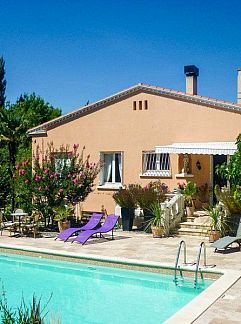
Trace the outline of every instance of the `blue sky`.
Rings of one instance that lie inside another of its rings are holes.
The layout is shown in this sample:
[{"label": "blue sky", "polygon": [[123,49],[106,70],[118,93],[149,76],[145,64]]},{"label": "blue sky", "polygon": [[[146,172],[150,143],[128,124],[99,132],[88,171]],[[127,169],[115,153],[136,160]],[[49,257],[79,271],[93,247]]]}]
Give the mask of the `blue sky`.
[{"label": "blue sky", "polygon": [[195,64],[199,67],[198,94],[236,102],[236,86],[237,68],[241,66],[241,1],[226,0],[144,1],[105,1],[43,0],[39,1],[29,0],[0,0],[0,54],[6,59],[7,99],[13,102],[22,94],[34,92],[56,107],[60,107],[64,113],[96,100],[140,82],[185,91],[185,83],[183,65]]}]

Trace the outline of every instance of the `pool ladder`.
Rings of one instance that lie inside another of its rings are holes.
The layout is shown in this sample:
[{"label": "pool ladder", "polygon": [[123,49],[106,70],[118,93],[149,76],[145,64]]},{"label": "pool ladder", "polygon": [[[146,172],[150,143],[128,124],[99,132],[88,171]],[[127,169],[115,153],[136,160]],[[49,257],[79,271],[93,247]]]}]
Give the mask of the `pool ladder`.
[{"label": "pool ladder", "polygon": [[184,257],[183,264],[184,266],[193,265],[196,263],[194,262],[188,263],[187,261],[186,244],[186,243],[183,239],[179,244],[179,246],[176,258],[175,266],[174,277],[174,281],[176,285],[178,284],[178,280],[177,273],[179,269],[179,272],[180,276],[183,280],[183,273],[181,267],[179,265],[179,261],[182,248],[183,246],[183,259]]},{"label": "pool ladder", "polygon": [[206,251],[206,247],[205,242],[201,242],[200,244],[196,262],[188,263],[187,264],[186,244],[184,240],[182,240],[179,244],[179,246],[175,264],[174,281],[176,285],[178,284],[178,280],[177,273],[179,269],[180,276],[183,280],[183,275],[182,270],[179,265],[179,260],[182,248],[183,246],[183,250],[184,260],[183,265],[185,266],[189,265],[192,266],[196,265],[195,270],[194,284],[194,288],[197,288],[198,282],[198,272],[200,272],[201,279],[203,279],[203,274],[200,267],[200,263],[202,251],[204,255],[203,266],[205,268],[211,267],[215,267],[215,265],[207,265]]}]

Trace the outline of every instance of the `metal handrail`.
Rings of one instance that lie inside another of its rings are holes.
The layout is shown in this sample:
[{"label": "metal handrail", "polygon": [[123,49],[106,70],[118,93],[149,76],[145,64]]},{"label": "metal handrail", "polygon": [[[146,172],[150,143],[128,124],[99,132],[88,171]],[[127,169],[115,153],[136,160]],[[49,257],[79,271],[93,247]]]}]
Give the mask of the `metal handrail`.
[{"label": "metal handrail", "polygon": [[205,242],[201,242],[199,249],[198,257],[197,258],[195,274],[194,287],[195,288],[197,287],[198,279],[198,274],[200,262],[201,257],[202,249],[205,249],[203,250],[204,256],[204,261],[203,266],[205,267],[207,266],[206,261],[206,247]]},{"label": "metal handrail", "polygon": [[[186,244],[184,240],[182,240],[179,244],[179,246],[177,255],[175,264],[174,281],[176,284],[177,282],[177,272],[179,260],[182,246],[184,246],[183,254],[184,258],[184,264],[187,264],[186,251]],[[180,275],[182,276],[182,274],[180,271]]]}]

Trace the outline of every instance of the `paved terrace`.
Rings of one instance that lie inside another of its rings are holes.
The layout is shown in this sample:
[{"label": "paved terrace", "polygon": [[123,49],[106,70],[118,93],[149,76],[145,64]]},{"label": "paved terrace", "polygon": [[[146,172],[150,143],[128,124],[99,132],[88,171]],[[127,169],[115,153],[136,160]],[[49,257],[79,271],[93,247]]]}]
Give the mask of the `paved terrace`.
[{"label": "paved terrace", "polygon": [[72,244],[69,242],[55,241],[53,237],[32,239],[24,237],[18,238],[9,237],[7,230],[0,238],[0,245],[5,245],[26,248],[33,248],[37,250],[44,249],[61,252],[72,252],[79,256],[87,255],[92,257],[96,256],[106,258],[111,257],[129,259],[134,259],[140,261],[151,261],[160,262],[166,265],[174,266],[178,245],[181,239],[185,239],[187,246],[187,252],[188,262],[195,260],[197,255],[199,245],[201,241],[205,241],[207,248],[207,264],[215,264],[218,269],[228,269],[240,271],[240,279],[228,290],[193,323],[198,324],[208,323],[213,324],[222,324],[220,323],[231,324],[240,323],[241,309],[241,253],[238,249],[230,253],[215,253],[208,242],[207,238],[191,237],[174,237],[158,239],[154,239],[151,234],[140,233],[136,232],[124,232],[119,230],[115,232],[115,241],[108,241],[101,239],[92,239],[83,246],[76,243]]}]

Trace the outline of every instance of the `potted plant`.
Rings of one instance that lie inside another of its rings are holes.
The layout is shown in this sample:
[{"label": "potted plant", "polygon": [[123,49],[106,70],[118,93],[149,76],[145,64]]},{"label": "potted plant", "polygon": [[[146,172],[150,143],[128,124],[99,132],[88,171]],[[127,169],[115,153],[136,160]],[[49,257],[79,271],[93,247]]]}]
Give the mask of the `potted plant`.
[{"label": "potted plant", "polygon": [[224,223],[221,210],[216,206],[217,207],[211,207],[205,210],[210,218],[210,230],[208,231],[209,237],[209,242],[213,242],[217,240],[221,237],[221,233],[223,229],[224,231]]},{"label": "potted plant", "polygon": [[153,216],[151,212],[150,206],[155,203],[158,199],[157,193],[152,187],[148,186],[147,186],[143,188],[141,187],[139,187],[136,198],[138,206],[143,210],[144,220],[144,222],[146,222],[152,218]]},{"label": "potted plant", "polygon": [[136,201],[135,194],[137,189],[133,186],[129,185],[128,187],[124,188],[120,188],[117,192],[113,194],[113,198],[114,200],[121,208],[122,225],[123,231],[130,231],[132,230],[135,213],[135,209],[137,204]]},{"label": "potted plant", "polygon": [[154,202],[150,207],[151,214],[153,215],[151,219],[147,222],[147,224],[145,228],[147,231],[150,227],[154,238],[158,238],[162,237],[164,233],[163,220],[163,211],[159,202]]},{"label": "potted plant", "polygon": [[183,188],[182,193],[184,195],[186,210],[186,212],[188,217],[192,217],[194,212],[194,205],[193,203],[194,197],[197,192],[197,186],[194,182],[190,181],[184,186],[184,190]]},{"label": "potted plant", "polygon": [[66,205],[62,204],[59,206],[54,208],[55,215],[54,220],[58,222],[58,226],[60,234],[62,232],[70,227],[70,222],[69,218],[72,216],[73,216],[74,211],[74,207],[71,205]]}]

